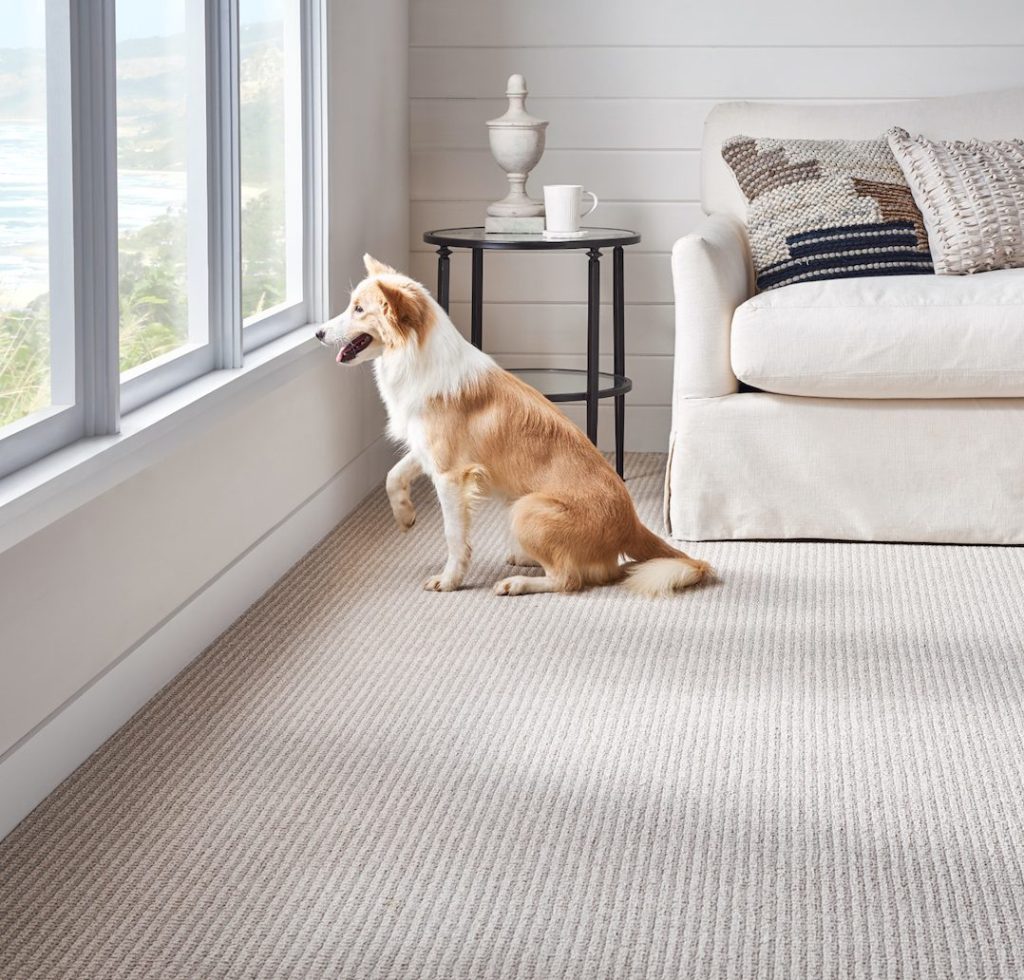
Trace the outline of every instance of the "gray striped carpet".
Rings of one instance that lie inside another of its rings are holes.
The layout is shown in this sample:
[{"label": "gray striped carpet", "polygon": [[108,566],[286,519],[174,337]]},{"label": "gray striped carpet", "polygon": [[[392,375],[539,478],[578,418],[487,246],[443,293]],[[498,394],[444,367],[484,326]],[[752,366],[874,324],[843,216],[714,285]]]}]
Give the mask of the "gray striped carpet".
[{"label": "gray striped carpet", "polygon": [[[691,549],[717,566],[721,582],[665,601],[642,600],[612,588],[577,596],[493,597],[487,586],[504,573],[497,514],[481,516],[469,588],[453,596],[422,593],[419,582],[441,565],[441,530],[428,486],[418,486],[418,525],[405,537],[393,528],[382,492],[374,495],[63,785],[0,846],[0,978],[755,978],[1018,978],[1024,975],[1024,550],[808,543],[721,543]],[[658,527],[664,457],[633,456],[629,481],[647,520]]]}]

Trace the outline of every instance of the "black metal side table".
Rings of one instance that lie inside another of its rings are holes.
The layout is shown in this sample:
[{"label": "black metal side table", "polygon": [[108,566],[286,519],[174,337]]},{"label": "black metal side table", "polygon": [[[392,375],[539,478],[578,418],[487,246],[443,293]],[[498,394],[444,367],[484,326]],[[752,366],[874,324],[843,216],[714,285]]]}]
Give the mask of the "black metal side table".
[{"label": "black metal side table", "polygon": [[[624,270],[623,247],[641,242],[641,235],[631,230],[588,227],[580,237],[568,239],[549,239],[540,234],[518,235],[487,234],[482,226],[436,230],[424,233],[424,242],[437,246],[438,264],[437,299],[446,312],[449,308],[450,255],[453,248],[472,249],[471,341],[478,348],[483,348],[483,254],[485,250],[534,251],[586,250],[589,259],[587,349],[587,367],[585,371],[564,369],[518,369],[513,372],[546,395],[553,402],[587,402],[587,435],[596,445],[598,433],[598,406],[600,398],[615,398],[616,470],[623,475],[625,394],[632,389],[632,382],[625,374],[624,317]],[[611,374],[599,371],[600,281],[601,249],[613,248],[613,369]],[[576,389],[585,379],[585,390]]]}]

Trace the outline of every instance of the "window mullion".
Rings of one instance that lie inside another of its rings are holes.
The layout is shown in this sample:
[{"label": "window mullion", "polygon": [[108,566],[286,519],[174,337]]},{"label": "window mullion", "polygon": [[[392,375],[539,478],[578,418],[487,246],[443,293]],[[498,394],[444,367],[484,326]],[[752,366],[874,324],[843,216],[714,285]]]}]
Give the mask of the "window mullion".
[{"label": "window mullion", "polygon": [[329,318],[328,278],[327,163],[327,97],[326,74],[327,5],[325,0],[301,0],[302,30],[302,94],[304,173],[303,187],[305,220],[304,227],[304,259],[306,304],[308,320],[320,323]]},{"label": "window mullion", "polygon": [[70,2],[71,110],[73,161],[74,293],[76,332],[81,351],[82,399],[85,435],[113,434],[119,431],[119,320],[118,295],[115,52],[114,0],[93,0],[89,3]]},{"label": "window mullion", "polygon": [[207,136],[208,158],[210,332],[215,368],[238,368],[242,366],[240,165],[239,20],[238,0],[206,0],[207,47]]}]

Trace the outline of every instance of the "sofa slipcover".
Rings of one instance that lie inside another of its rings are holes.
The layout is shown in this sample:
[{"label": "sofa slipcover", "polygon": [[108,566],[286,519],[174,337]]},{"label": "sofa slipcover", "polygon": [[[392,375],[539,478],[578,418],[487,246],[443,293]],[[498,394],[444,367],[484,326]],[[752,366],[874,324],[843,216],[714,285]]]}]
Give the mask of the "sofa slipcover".
[{"label": "sofa slipcover", "polygon": [[[672,424],[665,501],[669,534],[683,540],[743,538],[821,538],[1024,545],[1024,397],[1020,397],[1020,278],[991,272],[949,283],[943,277],[915,276],[902,313],[895,310],[893,280],[844,284],[842,311],[832,282],[825,305],[825,283],[788,286],[754,299],[753,271],[743,220],[745,201],[719,151],[729,136],[872,139],[898,125],[931,138],[1019,139],[1024,110],[1024,88],[1005,92],[907,102],[820,105],[732,103],[716,107],[706,121],[702,161],[702,204],[708,216],[674,244],[672,258],[676,322]],[[794,386],[784,393],[762,389],[765,384]],[[819,306],[798,309],[812,294]],[[929,295],[911,293],[927,285]]]}]

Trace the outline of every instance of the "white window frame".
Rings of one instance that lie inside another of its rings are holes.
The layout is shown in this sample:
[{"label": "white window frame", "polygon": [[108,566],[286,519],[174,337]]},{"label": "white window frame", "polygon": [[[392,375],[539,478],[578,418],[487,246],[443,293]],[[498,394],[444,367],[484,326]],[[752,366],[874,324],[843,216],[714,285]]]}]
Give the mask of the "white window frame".
[{"label": "white window frame", "polygon": [[90,6],[64,0],[46,0],[46,38],[49,274],[50,290],[51,406],[0,430],[0,477],[82,437],[118,431],[116,226],[111,235],[103,216],[116,202],[112,113],[107,112],[113,103],[113,0],[99,0]]},{"label": "white window frame", "polygon": [[302,300],[242,324],[239,143],[239,0],[190,0],[205,19],[206,163],[206,287],[197,297],[190,292],[190,322],[195,301],[208,319],[208,344],[188,345],[122,377],[119,371],[118,243],[116,165],[115,0],[46,0],[48,191],[52,405],[0,430],[0,479],[82,438],[118,434],[121,417],[213,370],[241,370],[245,354],[306,323],[322,320],[326,315],[325,82],[326,0],[298,0],[301,70],[302,208]]}]

